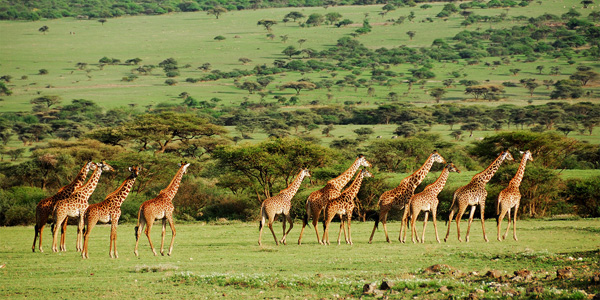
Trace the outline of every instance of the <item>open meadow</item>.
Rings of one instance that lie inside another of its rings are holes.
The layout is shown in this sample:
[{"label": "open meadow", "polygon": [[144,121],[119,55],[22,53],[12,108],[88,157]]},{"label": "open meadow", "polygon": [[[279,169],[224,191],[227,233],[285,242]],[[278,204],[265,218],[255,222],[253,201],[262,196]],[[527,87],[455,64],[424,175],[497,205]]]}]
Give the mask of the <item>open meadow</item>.
[{"label": "open meadow", "polygon": [[[393,299],[461,299],[473,294],[479,298],[494,299],[522,298],[527,299],[586,299],[588,295],[600,292],[600,283],[592,278],[594,273],[598,277],[600,256],[600,219],[547,219],[517,221],[518,243],[509,236],[503,243],[496,241],[495,220],[487,220],[486,227],[490,243],[483,242],[480,223],[474,221],[469,244],[456,240],[456,228],[453,223],[448,243],[443,242],[446,228],[443,222],[438,223],[442,242],[436,244],[431,221],[428,225],[425,244],[401,244],[394,238],[391,244],[386,243],[381,229],[376,232],[373,244],[367,243],[373,222],[354,222],[352,228],[354,245],[336,245],[324,246],[316,244],[313,228],[308,228],[302,246],[296,244],[301,224],[297,219],[288,239],[288,245],[275,246],[267,227],[263,237],[263,247],[257,246],[258,228],[256,223],[222,222],[191,224],[176,224],[177,234],[172,256],[153,256],[144,236],[140,243],[140,258],[133,255],[134,240],[132,224],[122,224],[118,229],[119,259],[110,259],[108,255],[109,226],[98,226],[91,232],[89,258],[82,261],[80,253],[74,251],[75,228],[70,225],[67,231],[67,253],[51,253],[48,231],[45,236],[45,253],[32,253],[30,249],[33,230],[32,226],[0,227],[0,297],[8,299],[34,298],[55,299],[125,298],[150,299],[259,299],[290,298],[294,299],[373,298],[380,292]],[[383,280],[393,287],[389,290],[363,295],[363,285],[374,283],[378,290]],[[157,251],[160,240],[160,227],[158,222],[151,233]],[[557,271],[570,267],[573,278],[557,279]],[[391,236],[396,237],[401,224],[395,222],[388,224]],[[275,227],[277,236],[281,238],[281,229],[279,221]],[[532,273],[522,272],[520,279],[513,272],[526,269]],[[332,237],[337,233],[337,223],[333,223]],[[421,231],[423,223],[417,222],[417,231]],[[499,271],[495,276],[486,273],[494,270]],[[467,227],[463,219],[462,230]]]}]

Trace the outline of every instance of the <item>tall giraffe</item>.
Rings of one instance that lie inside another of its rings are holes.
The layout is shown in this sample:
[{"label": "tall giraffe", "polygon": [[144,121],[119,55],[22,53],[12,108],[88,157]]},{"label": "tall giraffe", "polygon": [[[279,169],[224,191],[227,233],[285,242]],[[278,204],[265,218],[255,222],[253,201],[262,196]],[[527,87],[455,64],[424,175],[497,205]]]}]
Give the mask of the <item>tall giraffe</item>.
[{"label": "tall giraffe", "polygon": [[[507,187],[500,192],[498,198],[496,215],[497,213],[497,240],[500,241],[506,238],[510,227],[511,210],[514,206],[513,229],[513,238],[517,242],[516,227],[517,211],[520,204],[521,195],[519,188],[523,178],[527,160],[531,160],[533,163],[533,159],[530,151],[523,152],[523,156],[516,174]],[[504,217],[508,212],[508,226],[501,240],[500,235],[500,226]]]},{"label": "tall giraffe", "polygon": [[[268,218],[268,222],[267,224],[272,233],[277,246],[279,244],[272,226],[276,215],[280,214],[284,214],[283,225],[283,236],[280,242],[286,245],[286,237],[293,227],[293,222],[289,212],[291,208],[291,201],[298,190],[304,178],[311,176],[308,169],[302,169],[291,184],[286,188],[280,191],[278,194],[263,201],[260,212],[261,217],[259,227],[259,240],[257,244],[262,245],[261,241],[263,228],[266,221]],[[290,225],[289,229],[286,233],[286,220]]]},{"label": "tall giraffe", "polygon": [[424,244],[426,226],[428,221],[428,215],[431,211],[435,231],[436,241],[440,243],[437,226],[437,208],[439,203],[438,196],[443,189],[445,185],[450,172],[455,172],[460,173],[460,170],[452,163],[447,163],[436,181],[428,186],[421,192],[412,196],[410,203],[411,227],[411,234],[412,242],[415,243],[415,236],[418,239],[415,225],[417,217],[421,211],[425,211],[422,236],[420,242]]},{"label": "tall giraffe", "polygon": [[298,241],[299,246],[301,244],[304,230],[310,217],[312,217],[312,223],[316,233],[317,241],[321,244],[323,243],[320,239],[317,225],[320,214],[328,202],[335,198],[339,197],[341,190],[352,178],[360,166],[371,167],[371,165],[362,154],[359,154],[353,163],[347,170],[337,177],[328,181],[326,185],[319,190],[312,192],[309,196],[306,202],[306,213],[303,219],[303,224]]},{"label": "tall giraffe", "polygon": [[143,202],[139,209],[137,226],[135,228],[136,242],[134,252],[137,257],[138,255],[138,246],[140,235],[146,225],[145,233],[148,239],[151,248],[154,255],[157,256],[157,254],[150,238],[150,231],[154,221],[162,219],[162,231],[160,252],[164,257],[164,240],[166,232],[166,223],[168,222],[172,232],[172,236],[168,254],[170,256],[172,252],[174,240],[176,233],[173,220],[173,216],[174,206],[172,201],[176,194],[183,176],[186,173],[190,163],[185,162],[181,162],[179,169],[168,186],[160,192],[158,196],[150,200]]},{"label": "tall giraffe", "polygon": [[[137,166],[133,166],[128,168],[131,173],[117,189],[106,197],[104,201],[90,205],[87,209],[84,216],[86,228],[84,236],[84,241],[82,255],[84,259],[89,258],[88,253],[88,242],[91,231],[98,221],[105,223],[111,222],[111,228],[109,250],[109,254],[111,258],[118,258],[118,254],[116,245],[117,229],[118,224],[121,213],[121,205],[128,195],[135,182],[141,168]],[[113,244],[114,246],[114,256],[113,253]]]},{"label": "tall giraffe", "polygon": [[457,213],[456,217],[458,240],[462,242],[460,234],[460,220],[468,207],[471,207],[469,219],[466,236],[466,240],[468,243],[470,230],[475,210],[478,204],[480,208],[482,229],[483,231],[484,241],[489,242],[485,231],[484,216],[485,204],[487,193],[485,186],[493,176],[501,164],[505,160],[513,160],[512,156],[507,149],[501,153],[485,170],[473,176],[470,182],[466,185],[457,189],[454,193],[449,219],[447,233],[444,240],[446,242],[450,233],[450,228],[454,214]]},{"label": "tall giraffe", "polygon": [[[362,182],[365,177],[372,177],[372,174],[367,170],[363,168],[357,175],[352,185],[342,192],[340,196],[330,201],[327,205],[325,209],[324,224],[323,243],[329,245],[329,227],[332,220],[336,214],[340,216],[340,230],[338,236],[338,246],[340,243],[342,229],[346,233],[344,226],[345,221],[347,224],[347,232],[346,243],[351,245],[353,244],[351,236],[351,225],[350,225],[353,212],[355,206],[354,199],[358,193],[361,186]],[[346,217],[344,220],[344,214]]]},{"label": "tall giraffe", "polygon": [[[94,171],[89,180],[81,187],[73,192],[72,195],[56,204],[53,212],[54,220],[56,225],[53,231],[53,242],[52,246],[53,252],[58,252],[57,243],[57,238],[58,228],[67,217],[78,217],[78,223],[77,240],[76,247],[77,251],[81,251],[83,247],[83,238],[84,214],[89,205],[88,200],[91,195],[96,188],[100,177],[103,171],[114,171],[114,169],[104,161],[94,164],[91,167]],[[60,251],[66,251],[66,247],[63,239],[61,238]]]},{"label": "tall giraffe", "polygon": [[[53,211],[54,207],[57,202],[66,198],[72,194],[73,192],[84,184],[92,162],[87,161],[71,183],[63,187],[54,195],[44,199],[39,202],[36,207],[36,220],[34,240],[32,247],[32,251],[35,252],[35,248],[36,240],[39,234],[39,248],[40,252],[44,252],[42,246],[42,236],[43,230],[49,218]],[[67,224],[66,220],[64,221],[62,230],[63,234]]]},{"label": "tall giraffe", "polygon": [[[386,225],[388,212],[393,208],[397,207],[404,210],[399,238],[399,241],[404,242],[406,234],[406,228],[409,210],[408,207],[411,199],[417,186],[422,182],[428,173],[434,162],[445,163],[445,160],[435,149],[422,166],[412,174],[402,180],[396,188],[385,192],[380,196],[378,204],[380,211],[378,217],[375,222],[369,241],[371,243],[379,222],[382,223],[387,242],[390,243]],[[404,230],[404,239],[402,234]]]}]

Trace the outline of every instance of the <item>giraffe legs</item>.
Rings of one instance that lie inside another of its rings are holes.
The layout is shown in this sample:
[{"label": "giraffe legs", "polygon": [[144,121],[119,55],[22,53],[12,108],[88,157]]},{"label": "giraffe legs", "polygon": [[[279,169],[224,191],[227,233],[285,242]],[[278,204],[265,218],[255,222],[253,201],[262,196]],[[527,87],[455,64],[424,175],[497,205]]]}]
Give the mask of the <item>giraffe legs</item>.
[{"label": "giraffe legs", "polygon": [[84,217],[82,214],[79,218],[77,231],[77,235],[76,250],[79,252],[83,250],[83,237],[84,221]]},{"label": "giraffe legs", "polygon": [[60,247],[61,251],[65,252],[66,250],[66,232],[68,221],[68,216],[66,216],[66,217],[62,224],[61,230]]},{"label": "giraffe legs", "polygon": [[516,232],[516,228],[517,212],[519,206],[518,203],[515,207],[513,221],[513,237],[515,241],[519,241],[518,240]]},{"label": "giraffe legs", "polygon": [[88,247],[89,237],[91,233],[91,231],[97,223],[98,219],[89,217],[85,219],[86,227],[85,233],[83,236],[83,247],[81,252],[83,260],[89,258],[88,251]]},{"label": "giraffe legs", "polygon": [[112,218],[111,225],[110,243],[109,246],[109,256],[112,258],[118,258],[117,245],[116,247],[117,233],[118,217],[116,220]]},{"label": "giraffe legs", "polygon": [[311,216],[311,209],[310,202],[307,201],[306,206],[305,204],[306,212],[306,216],[303,220],[303,223],[301,231],[299,237],[298,241],[298,245],[301,245],[303,235],[305,227],[307,226],[309,217]]},{"label": "giraffe legs", "polygon": [[273,229],[273,221],[275,221],[270,219],[272,218],[269,218],[268,226],[271,231],[276,244],[277,245],[279,245],[279,241],[277,240],[276,235]]},{"label": "giraffe legs", "polygon": [[43,252],[42,243],[42,236],[43,230],[47,222],[49,217],[48,213],[42,211],[38,208],[37,210],[36,208],[36,224],[34,228],[34,239],[32,247],[32,252],[35,252],[35,249],[36,241],[39,234],[39,248],[40,252]]},{"label": "giraffe legs", "polygon": [[[429,212],[427,211],[425,211],[424,216],[423,230],[420,243],[424,243],[425,239],[425,232],[428,220],[429,214]],[[415,236],[416,234],[416,228],[414,228]],[[418,238],[417,236],[417,240],[418,242]],[[415,224],[411,225],[414,226]]]},{"label": "giraffe legs", "polygon": [[439,244],[440,243],[440,239],[438,234],[437,221],[437,207],[432,207],[431,211],[432,219],[434,227],[436,238],[436,240]]},{"label": "giraffe legs", "polygon": [[[320,209],[318,210],[314,209],[316,210],[313,210],[312,223],[315,230],[316,235],[318,243],[323,245],[323,241],[320,239],[318,229],[318,221],[320,214],[321,210]],[[324,241],[324,236],[323,239]]]},{"label": "giraffe legs", "polygon": [[381,222],[383,227],[386,238],[387,243],[391,243],[391,242],[388,235],[386,223],[387,219],[387,215],[390,209],[388,208],[382,207],[381,209],[380,207],[380,212],[378,218],[375,223],[368,243],[372,243],[372,241],[375,231],[377,228],[378,223]]},{"label": "giraffe legs", "polygon": [[141,233],[144,228],[146,222],[144,217],[142,215],[138,220],[138,224],[135,228],[135,233],[136,241],[134,250],[134,254],[138,257],[138,250],[139,238],[141,237]]},{"label": "giraffe legs", "polygon": [[[64,220],[66,225],[66,217],[68,217],[64,214],[60,214],[56,213],[54,217],[55,223],[55,225],[53,229],[53,237],[52,248],[53,252],[58,252],[58,244],[57,246],[58,240],[58,234],[59,228]],[[62,244],[61,246],[61,250],[64,251],[62,248]]]},{"label": "giraffe legs", "polygon": [[409,213],[410,212],[409,210],[410,204],[408,203],[404,206],[404,210],[401,224],[401,228],[399,236],[399,240],[401,243],[405,243],[406,236],[408,228],[407,228]]},{"label": "giraffe legs", "polygon": [[[168,253],[166,254],[169,256],[171,256],[174,244],[174,239],[176,235],[176,231],[173,220],[172,215],[168,215],[170,216],[166,217],[168,223],[170,228],[171,228],[172,234],[171,240]],[[115,252],[116,250],[116,245],[115,247]],[[162,252],[161,253],[162,255]]]},{"label": "giraffe legs", "polygon": [[[483,202],[481,203],[480,204],[480,213],[482,228],[484,238],[485,242],[489,242],[485,229],[485,202]],[[468,233],[467,236],[468,238]],[[485,201],[485,197],[484,200]]]},{"label": "giraffe legs", "polygon": [[[498,216],[497,223],[497,239],[498,241],[502,241],[506,237],[506,233],[508,232],[510,225],[510,210],[508,210],[504,208],[502,208]],[[501,239],[500,233],[501,229],[501,224],[507,212],[508,211],[509,224],[503,237]]]},{"label": "giraffe legs", "polygon": [[448,236],[449,238],[451,224],[455,213],[457,212],[457,210],[455,206],[452,206],[451,209],[448,220],[448,226],[446,235],[444,239],[445,242],[447,242]]},{"label": "giraffe legs", "polygon": [[338,235],[338,239],[337,241],[339,246],[341,243],[341,236],[342,230],[344,233],[346,242],[348,243],[348,240],[345,227],[344,228],[344,224],[345,220],[344,220],[342,215],[340,215],[340,229]]},{"label": "giraffe legs", "polygon": [[[413,243],[416,243],[415,238],[417,234],[415,224],[416,224],[416,220],[420,212],[415,209],[414,209],[411,214],[410,219],[411,235],[411,239]],[[425,224],[427,223],[424,223],[424,224],[423,235],[425,231]],[[427,217],[427,212],[425,212],[425,213]],[[418,238],[417,236],[417,240],[418,242]]]},{"label": "giraffe legs", "polygon": [[325,221],[325,228],[323,234],[323,242],[322,244],[330,245],[329,238],[329,227],[334,216],[333,215],[333,214],[330,215],[326,213],[324,223]]},{"label": "giraffe legs", "polygon": [[[154,255],[155,256],[157,256],[157,254],[151,240],[150,235],[151,228],[153,224],[154,220],[146,220],[146,224],[145,233],[148,239],[149,243],[149,244]],[[136,250],[137,252],[137,248],[136,246]]]},{"label": "giraffe legs", "polygon": [[166,233],[166,218],[163,218],[162,221],[161,241],[160,252],[163,257],[164,255],[164,241]]},{"label": "giraffe legs", "polygon": [[351,223],[352,213],[350,212],[347,216],[348,235],[348,239],[347,243],[351,245],[353,245],[352,239],[351,236]]},{"label": "giraffe legs", "polygon": [[[285,245],[287,245],[286,240],[286,238],[290,231],[292,230],[293,226],[293,221],[288,211],[288,214],[284,214],[283,223],[283,236],[280,242],[284,244]],[[286,227],[286,221],[289,222],[290,226],[290,227],[287,232],[285,231]]]},{"label": "giraffe legs", "polygon": [[469,215],[467,230],[465,240],[467,242],[469,242],[469,238],[470,230],[472,223],[474,215],[475,209],[476,211],[476,206],[471,206],[471,209]]}]

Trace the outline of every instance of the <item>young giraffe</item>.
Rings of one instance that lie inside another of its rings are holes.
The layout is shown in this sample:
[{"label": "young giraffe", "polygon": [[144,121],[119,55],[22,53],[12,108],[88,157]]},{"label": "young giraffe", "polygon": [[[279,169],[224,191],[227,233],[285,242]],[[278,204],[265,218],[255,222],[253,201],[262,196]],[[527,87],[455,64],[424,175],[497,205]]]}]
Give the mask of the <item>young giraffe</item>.
[{"label": "young giraffe", "polygon": [[174,239],[176,235],[176,231],[174,226],[173,217],[174,206],[172,201],[176,194],[183,176],[186,173],[190,163],[184,162],[180,162],[180,168],[168,186],[160,192],[158,196],[153,199],[145,201],[140,207],[138,214],[138,221],[135,230],[136,242],[134,252],[137,257],[138,255],[138,246],[140,235],[146,225],[145,233],[147,237],[154,256],[158,256],[150,238],[150,232],[154,221],[162,219],[162,231],[160,252],[164,257],[164,240],[166,232],[166,223],[168,222],[172,232],[172,236],[168,253],[169,257],[171,255],[173,247]]},{"label": "young giraffe", "polygon": [[[259,225],[259,239],[258,244],[262,245],[261,241],[263,228],[266,221],[268,218],[268,222],[267,224],[271,231],[277,246],[279,244],[272,226],[276,215],[280,214],[284,214],[283,225],[283,236],[280,242],[286,245],[286,237],[293,227],[293,222],[290,216],[289,212],[291,208],[291,200],[298,190],[304,178],[311,176],[308,169],[302,169],[291,184],[285,189],[281,190],[278,194],[263,201],[260,212],[261,218]],[[286,233],[286,219],[290,226],[289,230]]]},{"label": "young giraffe", "polygon": [[[417,186],[422,182],[428,173],[434,162],[445,163],[445,160],[435,149],[425,162],[419,169],[409,176],[403,179],[397,187],[391,190],[385,192],[380,196],[378,204],[380,210],[379,215],[375,222],[369,241],[371,243],[379,222],[382,223],[387,242],[390,243],[386,225],[387,215],[392,208],[397,207],[404,210],[399,238],[399,241],[404,242],[406,234],[406,228],[409,210],[408,207],[411,199]],[[402,234],[404,230],[404,238]]]},{"label": "young giraffe", "polygon": [[509,152],[510,151],[504,151],[483,171],[475,175],[467,185],[459,188],[454,192],[453,201],[449,218],[447,233],[444,240],[446,242],[450,233],[450,228],[454,214],[457,213],[456,217],[458,240],[462,242],[460,234],[460,220],[469,205],[471,208],[466,235],[466,240],[468,243],[470,230],[475,210],[478,204],[480,208],[482,229],[485,242],[489,242],[485,231],[484,217],[485,201],[486,201],[487,193],[485,186],[493,176],[501,164],[505,160],[513,160],[513,158]]},{"label": "young giraffe", "polygon": [[[73,192],[84,184],[92,162],[86,162],[74,179],[71,183],[63,187],[54,195],[44,199],[39,202],[36,207],[36,224],[34,228],[35,232],[34,239],[32,247],[32,251],[35,252],[35,248],[36,240],[39,234],[39,248],[40,252],[44,252],[42,246],[42,236],[43,230],[49,218],[53,211],[54,207],[57,202],[70,196]],[[62,234],[64,235],[64,230],[66,229],[67,221],[63,222]]]},{"label": "young giraffe", "polygon": [[[323,238],[323,243],[329,245],[329,227],[332,220],[336,214],[340,216],[340,230],[338,236],[338,246],[340,243],[342,230],[346,233],[344,222],[347,222],[347,237],[345,233],[346,243],[351,245],[353,244],[351,236],[351,224],[350,226],[353,211],[355,206],[354,199],[358,193],[361,186],[362,182],[365,177],[372,177],[372,174],[367,170],[363,168],[357,175],[352,185],[342,192],[340,196],[334,199],[328,203],[325,209],[324,229]],[[344,214],[346,217],[344,220]]]},{"label": "young giraffe", "polygon": [[437,226],[437,208],[439,203],[438,196],[444,187],[450,172],[455,172],[460,173],[460,170],[452,163],[447,163],[436,181],[428,186],[421,192],[412,196],[410,203],[411,225],[411,234],[412,242],[415,243],[415,236],[418,242],[419,241],[415,225],[417,217],[421,211],[425,211],[422,236],[420,242],[424,244],[425,236],[425,231],[428,220],[429,212],[431,212],[435,231],[436,241],[440,243]]},{"label": "young giraffe", "polygon": [[[530,151],[529,150],[524,153],[517,172],[516,174],[507,187],[499,193],[497,204],[497,240],[500,241],[506,238],[510,227],[511,210],[514,206],[513,229],[513,238],[517,242],[516,227],[517,211],[519,207],[521,196],[519,189],[519,187],[522,181],[527,160],[531,160],[533,163],[533,159]],[[508,212],[508,226],[501,240],[500,235],[500,226],[504,217]]]},{"label": "young giraffe", "polygon": [[360,154],[349,168],[339,176],[329,181],[322,189],[312,192],[309,196],[306,203],[306,213],[303,219],[303,224],[298,241],[299,246],[301,244],[304,230],[310,217],[312,217],[312,223],[317,237],[317,241],[322,244],[319,236],[317,224],[321,212],[325,207],[328,202],[335,198],[339,197],[341,190],[352,178],[360,166],[367,167],[371,167],[371,164],[365,159],[364,155]]},{"label": "young giraffe", "polygon": [[[74,191],[72,195],[56,204],[53,214],[56,226],[54,227],[53,234],[53,242],[52,246],[53,252],[58,252],[57,243],[57,236],[59,224],[61,224],[68,217],[75,217],[79,218],[78,223],[77,240],[76,247],[77,251],[81,251],[83,247],[83,238],[84,214],[89,205],[88,200],[98,184],[99,179],[103,171],[115,171],[112,167],[103,161],[92,165],[93,173],[87,183],[78,189]],[[61,237],[60,251],[66,251],[66,247]]]},{"label": "young giraffe", "polygon": [[[128,195],[135,182],[141,168],[137,166],[133,166],[128,169],[131,173],[129,177],[122,183],[120,187],[106,197],[104,201],[90,205],[87,209],[84,217],[86,228],[84,236],[84,241],[82,255],[83,259],[89,258],[88,253],[88,242],[91,231],[98,221],[105,223],[111,222],[111,228],[109,250],[109,254],[111,258],[118,258],[118,254],[116,245],[117,229],[119,219],[121,215],[121,205]],[[113,244],[114,246],[114,256],[113,253]]]}]

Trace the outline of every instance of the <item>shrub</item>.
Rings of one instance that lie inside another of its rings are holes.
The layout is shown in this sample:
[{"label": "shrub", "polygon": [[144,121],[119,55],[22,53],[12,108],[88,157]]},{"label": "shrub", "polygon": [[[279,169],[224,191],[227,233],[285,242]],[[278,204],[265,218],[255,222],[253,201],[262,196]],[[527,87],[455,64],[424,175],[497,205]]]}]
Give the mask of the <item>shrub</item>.
[{"label": "shrub", "polygon": [[177,81],[173,79],[167,79],[165,82],[165,84],[170,85],[168,86],[173,86],[177,84]]},{"label": "shrub", "polygon": [[4,190],[0,190],[0,226],[26,225],[35,223],[35,208],[38,202],[47,197],[46,194],[42,189],[30,187],[19,186]]}]

